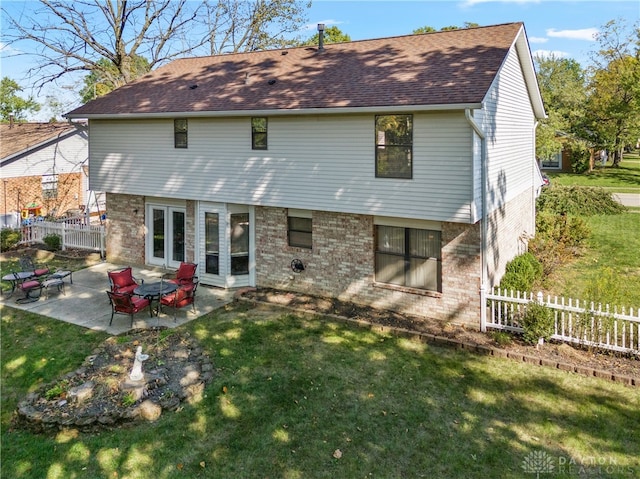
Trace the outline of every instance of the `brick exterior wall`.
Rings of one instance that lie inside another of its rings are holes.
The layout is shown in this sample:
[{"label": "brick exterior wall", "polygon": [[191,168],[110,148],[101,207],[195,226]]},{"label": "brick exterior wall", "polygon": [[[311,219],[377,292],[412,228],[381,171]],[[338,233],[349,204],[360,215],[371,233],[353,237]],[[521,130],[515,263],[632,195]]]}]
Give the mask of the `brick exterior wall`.
[{"label": "brick exterior wall", "polygon": [[[287,246],[287,209],[262,207],[256,209],[256,283],[258,287],[269,287],[331,297],[366,305],[439,320],[479,326],[480,244],[480,232],[479,225],[442,224],[442,294],[430,293],[378,284],[374,281],[375,254],[373,216],[313,211],[313,246],[312,250]],[[290,267],[291,261],[296,258],[302,260],[306,270],[301,273],[293,273]]]},{"label": "brick exterior wall", "polygon": [[137,265],[143,265],[145,261],[145,201],[144,196],[106,193],[107,214],[106,229],[107,230],[106,251],[107,261],[114,263]]},{"label": "brick exterior wall", "polygon": [[6,214],[12,212],[18,212],[27,205],[33,203],[42,206],[44,215],[60,215],[70,209],[77,209],[81,203],[83,197],[81,173],[58,174],[58,189],[57,198],[43,199],[42,192],[42,176],[29,176],[3,179],[3,194],[1,203],[0,214]]},{"label": "brick exterior wall", "polygon": [[533,190],[528,190],[510,201],[489,215],[488,230],[488,247],[487,257],[488,279],[487,288],[498,285],[505,271],[507,262],[519,254],[526,252],[529,238],[535,234],[535,224],[534,217],[535,211]]},{"label": "brick exterior wall", "polygon": [[[145,248],[146,222],[145,197],[143,196],[107,193],[106,199],[108,212],[107,221],[107,245],[106,252],[108,261],[116,263],[136,265],[145,265]],[[195,215],[196,201],[186,201],[185,236],[185,261],[195,261],[196,220]]]}]

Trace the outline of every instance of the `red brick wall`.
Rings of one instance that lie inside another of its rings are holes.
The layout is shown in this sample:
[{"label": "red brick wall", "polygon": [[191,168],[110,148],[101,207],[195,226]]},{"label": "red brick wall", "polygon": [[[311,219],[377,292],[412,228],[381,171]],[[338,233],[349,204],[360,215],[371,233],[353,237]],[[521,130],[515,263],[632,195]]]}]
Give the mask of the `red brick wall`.
[{"label": "red brick wall", "polygon": [[28,204],[34,203],[43,207],[44,215],[54,214],[60,215],[70,209],[77,209],[82,202],[83,194],[82,188],[81,173],[58,174],[58,194],[56,199],[42,199],[42,176],[30,176],[15,178],[6,178],[2,180],[3,189],[0,201],[0,208],[1,214],[19,211]]},{"label": "red brick wall", "polygon": [[122,264],[141,265],[145,264],[145,236],[146,232],[145,221],[145,201],[143,196],[106,193],[107,219],[106,223],[107,235],[106,255],[109,262]]},{"label": "red brick wall", "polygon": [[[480,246],[479,225],[442,224],[442,294],[422,292],[374,283],[374,230],[373,217],[369,216],[313,211],[313,250],[287,246],[287,210],[280,208],[256,208],[256,286],[277,288],[337,298],[380,308],[442,320],[479,326]],[[302,259],[306,270],[301,273],[293,273],[290,267],[293,258]]]}]

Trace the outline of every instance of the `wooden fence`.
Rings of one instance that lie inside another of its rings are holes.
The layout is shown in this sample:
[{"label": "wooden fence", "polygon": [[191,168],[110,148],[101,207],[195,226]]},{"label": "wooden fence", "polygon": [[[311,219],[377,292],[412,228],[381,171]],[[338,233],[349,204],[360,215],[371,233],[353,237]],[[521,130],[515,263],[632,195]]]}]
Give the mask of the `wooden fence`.
[{"label": "wooden fence", "polygon": [[102,257],[104,257],[106,236],[106,230],[104,225],[94,225],[65,222],[36,221],[29,225],[21,226],[22,238],[20,242],[26,244],[37,243],[44,243],[44,238],[49,235],[58,235],[61,239],[61,247],[63,251],[68,248],[85,249],[99,251]]},{"label": "wooden fence", "polygon": [[518,292],[493,290],[487,296],[488,310],[486,327],[523,333],[521,322],[529,303],[536,302],[544,305],[553,311],[555,323],[555,331],[551,338],[557,340],[615,351],[640,355],[640,310],[613,307],[576,300],[548,296],[544,298],[542,292],[536,295]]}]

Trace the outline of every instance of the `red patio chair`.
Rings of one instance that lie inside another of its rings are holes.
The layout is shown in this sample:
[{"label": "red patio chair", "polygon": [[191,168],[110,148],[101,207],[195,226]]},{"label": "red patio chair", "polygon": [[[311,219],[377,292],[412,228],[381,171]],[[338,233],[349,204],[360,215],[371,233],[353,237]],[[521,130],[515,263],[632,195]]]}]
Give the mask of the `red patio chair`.
[{"label": "red patio chair", "polygon": [[26,303],[31,302],[38,301],[41,295],[43,285],[37,280],[32,277],[28,278],[20,277],[17,273],[13,273],[15,278],[15,288],[23,292],[24,296],[23,298],[18,298],[15,302],[22,303]]},{"label": "red patio chair", "polygon": [[150,303],[149,299],[144,298],[132,295],[128,293],[119,293],[110,291],[106,291],[109,298],[112,309],[111,319],[109,325],[111,325],[115,314],[125,314],[130,316],[131,320],[131,326],[133,326],[133,319],[135,314],[141,311],[146,307],[150,307]]},{"label": "red patio chair", "polygon": [[198,266],[196,263],[186,262],[181,262],[179,267],[175,274],[174,278],[167,280],[170,282],[180,285],[191,284],[197,281],[197,277],[195,274]]},{"label": "red patio chair", "polygon": [[174,323],[176,320],[176,315],[177,309],[187,306],[191,304],[194,312],[196,312],[195,305],[196,290],[199,282],[195,281],[194,282],[182,284],[176,291],[162,297],[159,306],[161,312],[162,310],[162,306],[173,308],[174,314]]},{"label": "red patio chair", "polygon": [[117,293],[126,293],[133,294],[133,291],[140,285],[144,283],[144,280],[135,278],[132,273],[132,267],[127,267],[117,270],[108,271],[108,275],[111,291]]}]

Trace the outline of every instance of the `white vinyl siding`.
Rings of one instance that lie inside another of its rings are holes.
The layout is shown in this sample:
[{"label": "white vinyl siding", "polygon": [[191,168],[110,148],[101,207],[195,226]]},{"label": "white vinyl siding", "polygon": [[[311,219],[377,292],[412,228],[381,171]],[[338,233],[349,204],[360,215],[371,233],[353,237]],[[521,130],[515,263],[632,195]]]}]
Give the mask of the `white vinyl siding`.
[{"label": "white vinyl siding", "polygon": [[28,154],[2,165],[1,174],[3,178],[13,178],[27,176],[36,176],[48,174],[80,173],[82,164],[87,161],[88,151],[87,146],[88,142],[86,133],[78,132],[63,138],[56,144],[54,143],[41,149],[36,149]]},{"label": "white vinyl siding", "polygon": [[513,47],[486,97],[482,126],[486,135],[486,139],[489,188],[487,194],[489,212],[493,211],[532,187],[535,156],[535,136],[534,131],[535,119],[516,51]]},{"label": "white vinyl siding", "polygon": [[189,149],[177,150],[173,147],[173,120],[91,121],[91,181],[95,189],[113,192],[265,206],[284,207],[469,223],[472,219],[471,206],[473,194],[472,135],[463,113],[414,113],[413,180],[375,178],[375,151],[374,147],[375,115],[338,115],[275,117],[269,119],[269,151],[251,150],[250,118],[189,119]]}]

